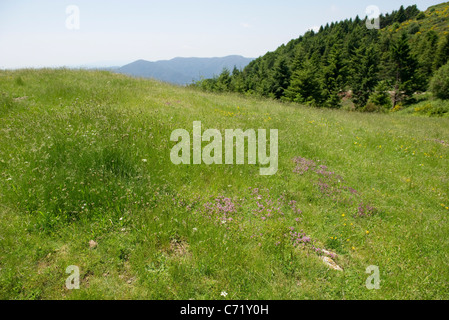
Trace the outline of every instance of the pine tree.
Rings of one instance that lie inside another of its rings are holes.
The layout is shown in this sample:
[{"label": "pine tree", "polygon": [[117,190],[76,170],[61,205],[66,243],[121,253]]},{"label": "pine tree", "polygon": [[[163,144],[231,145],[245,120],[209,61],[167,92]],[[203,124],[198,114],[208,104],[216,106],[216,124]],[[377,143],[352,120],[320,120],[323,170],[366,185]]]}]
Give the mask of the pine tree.
[{"label": "pine tree", "polygon": [[404,7],[402,4],[399,10],[396,15],[395,20],[395,22],[403,23],[404,22],[408,19],[407,18]]},{"label": "pine tree", "polygon": [[394,90],[393,107],[395,107],[397,103],[402,102],[406,103],[410,101],[414,92],[418,88],[419,80],[418,82],[417,71],[418,64],[414,56],[412,56],[410,47],[408,43],[408,39],[407,35],[403,33],[393,44],[391,50],[391,55],[393,63],[395,77],[394,82]]},{"label": "pine tree", "polygon": [[322,91],[321,84],[317,76],[317,69],[310,60],[306,60],[308,61],[302,62],[301,68],[296,70],[293,74],[291,78],[291,83],[287,90],[285,90],[285,100],[299,103],[303,103],[315,106],[319,106],[322,102]]},{"label": "pine tree", "polygon": [[232,72],[231,82],[230,87],[231,91],[242,93],[244,92],[246,88],[243,74],[235,65],[234,68]]},{"label": "pine tree", "polygon": [[435,56],[434,69],[434,70],[438,70],[439,69],[449,61],[449,34],[447,34],[445,38],[441,41],[439,45]]},{"label": "pine tree", "polygon": [[273,78],[273,82],[271,92],[274,98],[279,99],[284,96],[284,92],[288,87],[290,83],[290,70],[284,57],[281,57],[276,63],[274,69]]},{"label": "pine tree", "polygon": [[361,108],[365,106],[378,81],[378,76],[379,54],[375,47],[372,46],[368,47],[364,46],[357,50],[352,65],[353,65],[352,78],[353,100],[357,108]]},{"label": "pine tree", "polygon": [[437,50],[438,40],[438,34],[434,31],[429,31],[421,40],[417,51],[420,57],[419,63],[420,67],[420,75],[425,80],[426,84],[430,78],[435,70],[435,59]]},{"label": "pine tree", "polygon": [[380,81],[375,88],[373,93],[372,94],[369,99],[369,103],[370,102],[377,106],[387,108],[391,108],[392,102],[391,97],[389,93],[389,87],[386,81]]},{"label": "pine tree", "polygon": [[225,92],[230,90],[231,79],[230,72],[228,69],[224,68],[217,80],[216,86],[216,90],[220,92]]},{"label": "pine tree", "polygon": [[326,100],[325,106],[331,108],[341,108],[341,102],[340,93],[343,89],[345,84],[346,71],[346,67],[342,57],[342,52],[340,44],[334,44],[327,58],[327,64],[323,71],[323,78],[324,96]]}]

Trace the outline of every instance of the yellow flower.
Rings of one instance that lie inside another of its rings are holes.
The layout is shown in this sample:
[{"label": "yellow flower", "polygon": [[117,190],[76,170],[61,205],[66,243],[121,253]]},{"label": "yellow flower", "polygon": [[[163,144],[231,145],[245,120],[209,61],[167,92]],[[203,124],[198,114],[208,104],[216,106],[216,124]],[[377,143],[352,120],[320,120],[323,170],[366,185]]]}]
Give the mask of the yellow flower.
[{"label": "yellow flower", "polygon": [[352,250],[355,250],[355,247],[353,245]]},{"label": "yellow flower", "polygon": [[370,232],[371,231],[366,231],[367,236]]},{"label": "yellow flower", "polygon": [[342,217],[345,217],[345,214],[342,214]]}]

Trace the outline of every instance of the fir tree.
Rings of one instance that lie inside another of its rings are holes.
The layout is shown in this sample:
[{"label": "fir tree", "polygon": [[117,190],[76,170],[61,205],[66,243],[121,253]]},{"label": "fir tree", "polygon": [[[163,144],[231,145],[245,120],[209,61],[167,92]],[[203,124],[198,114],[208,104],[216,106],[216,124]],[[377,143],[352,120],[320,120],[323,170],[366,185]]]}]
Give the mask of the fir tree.
[{"label": "fir tree", "polygon": [[301,68],[295,71],[294,72],[291,79],[291,84],[285,92],[285,100],[317,106],[322,102],[322,91],[321,84],[317,76],[317,69],[310,60],[303,62]]},{"label": "fir tree", "polygon": [[394,89],[393,107],[400,102],[406,103],[410,101],[414,92],[417,88],[419,82],[417,78],[417,62],[415,58],[411,53],[410,47],[408,43],[407,35],[403,33],[392,46],[391,53],[393,64],[395,77],[394,82],[395,82]]},{"label": "fir tree", "polygon": [[379,54],[375,47],[365,47],[365,46],[357,50],[352,65],[353,65],[352,78],[353,100],[357,108],[361,108],[365,106],[378,81],[378,76]]},{"label": "fir tree", "polygon": [[279,99],[284,96],[284,91],[288,88],[290,81],[290,70],[287,64],[286,58],[282,58],[276,62],[274,69],[273,78],[273,82],[271,92],[275,99]]},{"label": "fir tree", "polygon": [[447,34],[440,43],[437,50],[435,58],[434,69],[435,70],[437,70],[447,63],[449,60],[449,34]]},{"label": "fir tree", "polygon": [[330,108],[341,108],[341,102],[340,93],[343,89],[346,75],[346,67],[343,60],[342,55],[341,44],[335,44],[332,48],[327,59],[327,64],[323,71],[323,81],[324,95],[326,100],[325,105]]}]

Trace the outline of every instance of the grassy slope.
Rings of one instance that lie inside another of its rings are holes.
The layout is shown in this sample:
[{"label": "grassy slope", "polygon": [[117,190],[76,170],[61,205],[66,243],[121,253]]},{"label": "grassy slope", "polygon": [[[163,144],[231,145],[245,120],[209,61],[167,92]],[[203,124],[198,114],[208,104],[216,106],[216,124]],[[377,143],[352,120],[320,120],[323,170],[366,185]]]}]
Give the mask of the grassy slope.
[{"label": "grassy slope", "polygon": [[384,31],[391,32],[402,32],[408,29],[410,25],[414,24],[418,24],[420,27],[419,31],[413,36],[414,40],[418,37],[432,30],[441,35],[445,35],[449,33],[449,25],[448,21],[449,15],[449,2],[445,2],[434,6],[429,7],[424,13],[425,14],[425,18],[421,20],[414,19],[403,22],[397,30],[394,25],[392,25],[382,30]]},{"label": "grassy slope", "polygon": [[[100,72],[56,70],[22,71],[0,71],[0,299],[21,299],[139,298],[148,299],[221,299],[220,292],[226,290],[230,299],[424,299],[449,298],[449,252],[448,146],[434,140],[449,141],[449,119],[354,113],[317,109],[241,97],[237,95],[214,95],[159,83]],[[193,120],[201,120],[204,128],[279,129],[279,173],[271,177],[261,177],[257,166],[176,166],[170,163],[170,133],[177,128],[191,129]],[[309,243],[303,248],[293,248],[289,227],[301,230],[314,241],[313,246],[338,252],[336,262],[344,268],[344,272],[329,270]],[[294,173],[295,165],[292,159],[297,155],[324,164],[343,178],[338,182],[316,172]],[[236,208],[228,215],[234,219],[224,224],[203,205],[219,196],[229,197]],[[65,290],[66,268],[76,264],[81,270],[81,290]],[[382,290],[365,289],[366,269],[370,265],[380,266]],[[282,195],[286,198],[280,201],[284,215],[277,213],[264,221],[261,214],[254,214],[258,202],[275,211],[275,204]],[[356,217],[360,201],[377,209],[372,216]],[[288,202],[295,200],[302,211],[300,216]],[[342,189],[347,185],[359,191],[356,196]],[[321,190],[317,184],[320,179],[330,186]],[[98,243],[97,248],[89,248],[90,239]],[[257,193],[248,188],[261,188]]]}]

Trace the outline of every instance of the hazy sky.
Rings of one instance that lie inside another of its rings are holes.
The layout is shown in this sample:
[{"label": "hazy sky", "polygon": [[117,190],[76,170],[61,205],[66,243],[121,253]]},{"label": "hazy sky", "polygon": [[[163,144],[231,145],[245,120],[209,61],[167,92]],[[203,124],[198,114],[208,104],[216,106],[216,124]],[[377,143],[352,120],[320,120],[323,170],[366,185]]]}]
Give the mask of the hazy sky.
[{"label": "hazy sky", "polygon": [[[348,0],[344,1],[316,0],[301,1],[295,0],[279,0],[275,1],[261,0],[147,0],[74,0],[70,1],[58,0],[0,0],[0,68],[74,66],[95,63],[101,65],[122,65],[138,59],[143,59],[152,61],[177,57],[219,57],[235,54],[251,57],[258,57],[299,36],[309,29],[331,22],[353,17],[357,14],[364,18],[367,6],[375,5],[384,13],[396,10],[402,5],[417,4],[420,10],[445,1],[420,0],[419,2],[402,0]],[[79,29],[70,30],[67,26],[76,27],[76,16],[66,13],[67,8],[70,4],[79,7]]]}]

